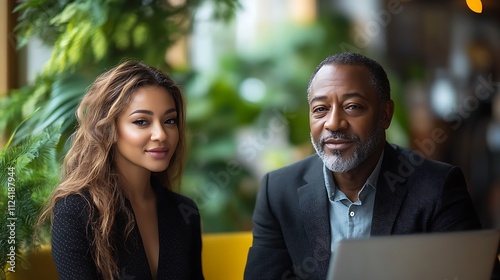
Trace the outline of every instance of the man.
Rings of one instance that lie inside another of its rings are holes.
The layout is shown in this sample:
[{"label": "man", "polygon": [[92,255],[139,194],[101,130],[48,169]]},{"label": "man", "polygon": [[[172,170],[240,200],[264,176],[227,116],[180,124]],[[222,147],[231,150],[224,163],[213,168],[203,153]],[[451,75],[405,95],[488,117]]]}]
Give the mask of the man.
[{"label": "man", "polygon": [[466,186],[461,169],[447,164],[426,159],[411,151],[386,142],[385,131],[390,125],[394,110],[394,104],[390,97],[390,85],[384,69],[375,61],[356,53],[341,53],[327,58],[318,66],[311,78],[308,88],[311,140],[317,153],[299,162],[270,173],[263,178],[257,199],[254,214],[253,244],[249,252],[244,279],[326,279],[329,261],[335,242],[347,238],[360,238],[379,235],[406,234],[481,229],[480,223]]}]

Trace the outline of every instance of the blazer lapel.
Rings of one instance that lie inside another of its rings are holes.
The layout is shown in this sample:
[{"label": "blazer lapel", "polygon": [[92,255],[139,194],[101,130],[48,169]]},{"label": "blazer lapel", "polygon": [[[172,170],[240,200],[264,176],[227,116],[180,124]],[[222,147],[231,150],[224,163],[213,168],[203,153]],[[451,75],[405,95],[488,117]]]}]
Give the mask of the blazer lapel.
[{"label": "blazer lapel", "polygon": [[379,177],[377,183],[377,187],[372,222],[371,235],[390,235],[391,233],[400,208],[407,191],[406,179],[412,168],[409,162],[404,159],[392,146],[386,143],[384,153],[384,157]]},{"label": "blazer lapel", "polygon": [[327,258],[317,263],[321,271],[325,273],[328,268],[328,262],[331,253],[330,248],[331,241],[327,193],[326,192],[323,173],[323,162],[318,158],[310,167],[304,177],[306,184],[298,189],[298,194],[301,218],[303,222],[305,231],[312,251],[316,250],[327,251]]}]

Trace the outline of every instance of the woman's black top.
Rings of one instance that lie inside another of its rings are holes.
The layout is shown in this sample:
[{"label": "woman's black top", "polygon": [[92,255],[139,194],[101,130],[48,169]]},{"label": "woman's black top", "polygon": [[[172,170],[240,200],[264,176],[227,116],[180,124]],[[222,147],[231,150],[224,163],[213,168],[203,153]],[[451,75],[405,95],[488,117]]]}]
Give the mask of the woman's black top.
[{"label": "woman's black top", "polygon": [[[201,240],[200,217],[197,207],[193,201],[188,198],[162,188],[155,188],[157,195],[157,210],[159,237],[159,257],[157,279],[203,279],[201,263]],[[93,237],[92,230],[88,223],[89,219],[89,205],[83,196],[74,194],[60,200],[55,204],[52,231],[52,254],[60,280],[69,279],[73,280],[80,279],[101,279],[97,272],[91,250],[91,245]],[[113,231],[113,239],[116,246],[116,254],[120,271],[119,279],[127,280],[152,279],[149,266],[138,227],[135,225],[129,237],[125,239],[125,222],[124,215],[117,214]],[[127,206],[131,208],[127,200]]]}]

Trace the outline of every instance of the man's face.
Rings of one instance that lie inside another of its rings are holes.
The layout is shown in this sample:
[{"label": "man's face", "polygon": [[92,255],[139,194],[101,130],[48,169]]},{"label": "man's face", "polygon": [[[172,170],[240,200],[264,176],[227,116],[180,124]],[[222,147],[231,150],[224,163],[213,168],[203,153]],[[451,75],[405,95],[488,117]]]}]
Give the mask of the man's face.
[{"label": "man's face", "polygon": [[315,149],[324,162],[328,169],[334,172],[347,172],[354,169],[367,160],[380,155],[375,151],[382,151],[385,140],[385,130],[389,127],[393,111],[393,105],[392,101],[381,102],[377,94],[370,84],[370,72],[364,66],[346,65],[325,65],[318,72],[312,82],[309,96],[310,118],[311,140]]}]

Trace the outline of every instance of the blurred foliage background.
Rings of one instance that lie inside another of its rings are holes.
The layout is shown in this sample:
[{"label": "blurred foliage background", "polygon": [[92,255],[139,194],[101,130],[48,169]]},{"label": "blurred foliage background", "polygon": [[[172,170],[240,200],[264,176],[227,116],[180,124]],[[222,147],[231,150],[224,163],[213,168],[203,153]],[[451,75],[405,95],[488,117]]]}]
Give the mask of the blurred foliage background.
[{"label": "blurred foliage background", "polygon": [[[18,209],[20,242],[28,246],[34,219],[44,200],[57,183],[60,163],[70,143],[68,139],[75,127],[74,111],[86,88],[101,73],[128,58],[135,58],[165,71],[181,85],[187,98],[187,112],[189,135],[189,157],[181,192],[194,199],[200,208],[204,232],[251,230],[251,216],[261,177],[267,172],[299,160],[314,152],[310,144],[306,88],[312,71],[326,56],[343,51],[358,51],[374,58],[384,65],[390,77],[396,113],[388,133],[389,141],[421,151],[425,156],[454,163],[464,169],[478,208],[488,228],[500,224],[496,200],[500,194],[499,164],[494,159],[500,150],[500,141],[494,136],[500,124],[500,108],[495,107],[495,93],[462,118],[458,129],[456,115],[465,98],[473,93],[481,77],[496,79],[500,64],[498,60],[499,38],[497,13],[500,7],[491,1],[483,1],[486,13],[473,16],[463,3],[445,1],[435,4],[428,1],[395,1],[398,6],[388,5],[394,1],[363,1],[358,7],[348,1],[306,0],[147,0],[137,1],[115,0],[25,0],[13,7],[17,20],[14,32],[19,53],[37,39],[50,49],[48,58],[32,80],[7,92],[0,98],[0,130],[5,138],[0,156],[0,168],[16,167]],[[418,144],[431,138],[436,127],[445,130],[448,141],[436,144],[431,152]],[[2,215],[0,222],[0,260],[6,256],[6,216]],[[0,211],[7,209],[6,175],[1,173]],[[479,133],[484,141],[475,142],[468,137],[478,127],[478,119],[486,128]],[[489,173],[478,174],[478,168]],[[476,150],[463,147],[483,147]]]},{"label": "blurred foliage background", "polygon": [[[18,15],[18,22],[15,28],[18,49],[23,48],[34,37],[41,39],[45,45],[53,47],[50,58],[33,82],[12,91],[3,97],[0,103],[0,131],[11,139],[4,146],[0,154],[0,167],[4,170],[14,166],[15,183],[16,251],[31,249],[33,229],[39,211],[58,181],[60,164],[70,142],[68,140],[75,127],[75,110],[86,89],[96,76],[127,58],[135,58],[171,73],[171,69],[165,60],[165,51],[190,30],[194,11],[201,5],[203,1],[187,1],[183,3],[172,3],[164,1],[122,1],[118,0],[100,1],[91,0],[83,1],[53,1],[34,0],[19,2],[14,10]],[[8,172],[2,172],[1,183],[0,208],[2,212],[0,223],[0,260],[2,264],[6,261],[8,249],[8,199],[7,187],[9,179]],[[229,20],[238,4],[231,0],[217,0],[211,2],[219,8],[211,16],[213,20]]]}]

